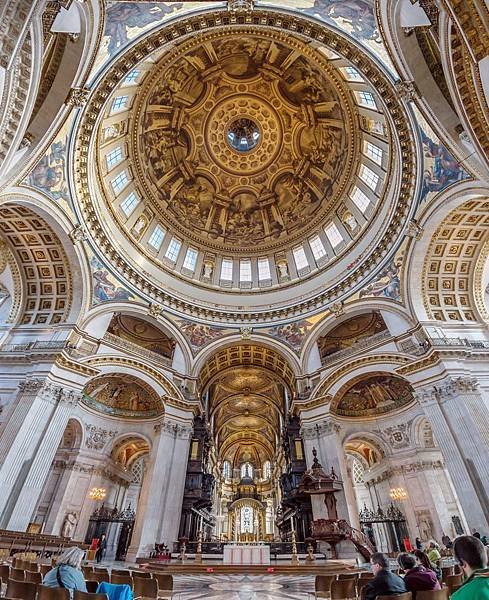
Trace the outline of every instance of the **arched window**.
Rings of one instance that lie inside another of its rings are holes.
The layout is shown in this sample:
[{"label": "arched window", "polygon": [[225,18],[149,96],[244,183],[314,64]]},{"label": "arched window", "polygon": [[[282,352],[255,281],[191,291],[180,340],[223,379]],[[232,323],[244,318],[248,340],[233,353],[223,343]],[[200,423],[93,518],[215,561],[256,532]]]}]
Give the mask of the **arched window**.
[{"label": "arched window", "polygon": [[360,461],[356,459],[353,459],[352,464],[352,476],[354,485],[363,484],[364,484],[364,468]]},{"label": "arched window", "polygon": [[246,462],[241,465],[240,475],[242,479],[245,478],[249,478],[253,479],[253,467],[250,463]]},{"label": "arched window", "polygon": [[137,484],[142,484],[144,474],[145,466],[145,457],[141,457],[134,462],[131,469],[133,476],[132,482],[130,483]]},{"label": "arched window", "polygon": [[271,477],[271,465],[270,461],[266,461],[263,466],[263,479],[265,480],[269,480]]},{"label": "arched window", "polygon": [[232,477],[231,469],[231,465],[229,461],[225,460],[223,463],[222,468],[222,474],[225,480],[230,480]]}]

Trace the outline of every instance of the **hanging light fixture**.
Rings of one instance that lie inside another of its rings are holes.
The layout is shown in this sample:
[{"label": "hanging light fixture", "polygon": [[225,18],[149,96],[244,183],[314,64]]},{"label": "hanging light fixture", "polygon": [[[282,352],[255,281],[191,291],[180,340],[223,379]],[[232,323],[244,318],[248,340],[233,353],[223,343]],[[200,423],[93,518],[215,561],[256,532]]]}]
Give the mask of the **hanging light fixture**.
[{"label": "hanging light fixture", "polygon": [[107,494],[105,488],[101,488],[93,487],[89,492],[88,497],[93,500],[104,500]]},{"label": "hanging light fixture", "polygon": [[397,487],[399,488],[391,488],[389,494],[391,499],[395,501],[403,501],[407,499],[407,494],[406,490],[402,487]]}]

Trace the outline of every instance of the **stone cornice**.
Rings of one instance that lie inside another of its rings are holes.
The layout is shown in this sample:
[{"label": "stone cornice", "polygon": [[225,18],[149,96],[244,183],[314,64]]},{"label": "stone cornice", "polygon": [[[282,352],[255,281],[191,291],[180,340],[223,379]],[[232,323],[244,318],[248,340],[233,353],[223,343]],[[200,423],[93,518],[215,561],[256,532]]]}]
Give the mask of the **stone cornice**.
[{"label": "stone cornice", "polygon": [[157,435],[162,432],[176,438],[185,439],[190,439],[193,433],[193,427],[189,425],[182,424],[167,418],[162,422],[154,425],[154,430]]},{"label": "stone cornice", "polygon": [[417,462],[404,465],[393,466],[387,469],[380,474],[374,476],[369,480],[364,482],[368,486],[375,485],[396,476],[404,476],[408,474],[420,472],[428,470],[441,469],[445,468],[442,461],[417,461]]},{"label": "stone cornice", "polygon": [[55,459],[52,464],[52,468],[56,469],[72,471],[82,474],[86,474],[92,476],[98,476],[103,477],[115,483],[124,487],[128,487],[131,483],[127,480],[122,478],[110,469],[104,466],[103,467],[76,461],[68,461],[57,459]]},{"label": "stone cornice", "polygon": [[331,419],[327,419],[316,423],[304,425],[301,429],[301,434],[304,439],[313,439],[338,433],[341,429],[340,425]]}]

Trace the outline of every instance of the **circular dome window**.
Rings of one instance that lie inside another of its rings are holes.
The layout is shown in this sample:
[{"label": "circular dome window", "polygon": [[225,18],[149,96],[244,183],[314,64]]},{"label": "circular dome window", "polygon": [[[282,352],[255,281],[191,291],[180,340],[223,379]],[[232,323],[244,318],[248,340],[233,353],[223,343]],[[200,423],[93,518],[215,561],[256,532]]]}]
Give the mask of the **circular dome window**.
[{"label": "circular dome window", "polygon": [[240,152],[247,152],[253,149],[258,145],[261,136],[258,125],[250,119],[246,118],[240,118],[231,123],[227,131],[227,137],[229,145],[234,149]]}]

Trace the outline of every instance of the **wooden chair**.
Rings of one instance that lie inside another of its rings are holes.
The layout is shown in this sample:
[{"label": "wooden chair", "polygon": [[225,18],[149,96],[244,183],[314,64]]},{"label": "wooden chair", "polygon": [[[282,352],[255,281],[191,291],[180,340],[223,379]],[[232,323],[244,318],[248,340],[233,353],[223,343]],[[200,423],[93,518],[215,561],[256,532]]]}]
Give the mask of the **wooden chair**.
[{"label": "wooden chair", "polygon": [[74,590],[73,600],[108,600],[108,598],[107,594],[84,592],[76,590]]},{"label": "wooden chair", "polygon": [[454,574],[463,574],[463,572],[461,566],[459,564],[455,564],[454,567]]},{"label": "wooden chair", "polygon": [[153,574],[152,572],[148,571],[144,571],[132,570],[132,577],[147,578],[151,578]]},{"label": "wooden chair", "polygon": [[89,575],[91,580],[95,580],[100,583],[105,581],[106,582],[110,582],[110,577],[108,572],[95,572]]},{"label": "wooden chair", "polygon": [[133,578],[129,575],[120,575],[122,574],[113,573],[111,576],[110,583],[118,585],[129,585],[132,589],[133,585]]},{"label": "wooden chair", "polygon": [[454,571],[453,566],[446,566],[441,568],[442,576],[442,581],[445,582],[447,577],[454,574]]},{"label": "wooden chair", "polygon": [[171,594],[173,590],[173,576],[170,574],[155,572],[153,574],[153,578],[157,581],[158,585],[159,594],[160,598],[166,591],[166,595]]},{"label": "wooden chair", "polygon": [[141,598],[141,597],[154,599],[156,600],[158,597],[158,582],[156,579],[148,578],[144,578],[134,577],[134,598]]},{"label": "wooden chair", "polygon": [[416,600],[449,600],[448,588],[443,588],[441,590],[421,591],[416,592]]},{"label": "wooden chair", "polygon": [[131,576],[131,571],[127,569],[115,569],[115,568],[111,570],[111,574],[113,574]]},{"label": "wooden chair", "polygon": [[28,562],[25,570],[27,570],[33,572],[39,572],[39,564],[36,562]]},{"label": "wooden chair", "polygon": [[52,568],[50,565],[42,564],[40,566],[40,571],[43,578]]},{"label": "wooden chair", "polygon": [[38,595],[37,600],[70,600],[70,593],[69,589],[65,588],[57,587],[50,587],[42,585],[37,585]]},{"label": "wooden chair", "polygon": [[0,565],[0,577],[5,583],[10,577],[10,567],[11,566],[3,564],[5,565]]},{"label": "wooden chair", "polygon": [[343,579],[333,580],[331,586],[331,600],[339,600],[350,599],[355,598],[355,579],[351,578],[349,579]]},{"label": "wooden chair", "polygon": [[30,571],[25,571],[25,581],[28,581],[41,584],[43,578],[41,573],[37,571],[36,572]]},{"label": "wooden chair", "polygon": [[87,565],[83,565],[81,568],[82,571],[85,579],[90,579],[90,577],[94,572],[94,570],[93,566]]},{"label": "wooden chair", "polygon": [[12,568],[10,572],[10,578],[19,581],[24,581],[25,579],[25,572],[23,569],[17,568]]},{"label": "wooden chair", "polygon": [[95,573],[108,573],[108,569],[106,567],[102,567],[94,566],[93,568]]},{"label": "wooden chair", "polygon": [[37,584],[32,582],[18,581],[14,579],[8,579],[6,593],[6,597],[15,598],[21,598],[24,600],[36,600],[37,590]]},{"label": "wooden chair", "polygon": [[89,593],[96,593],[97,587],[98,589],[99,582],[95,580],[86,580],[85,582],[88,594]]},{"label": "wooden chair", "polygon": [[357,573],[339,573],[338,576],[338,580],[355,579],[359,578],[358,577]]},{"label": "wooden chair", "polygon": [[410,592],[407,592],[399,594],[379,595],[377,596],[376,600],[412,600],[412,593]]},{"label": "wooden chair", "polygon": [[334,575],[317,575],[315,579],[315,590],[316,598],[322,598],[330,596],[331,589],[331,585],[333,581],[337,577]]},{"label": "wooden chair", "polygon": [[361,577],[357,580],[357,595],[361,596],[360,595],[361,593],[361,589],[367,585],[373,578],[369,578]]},{"label": "wooden chair", "polygon": [[459,587],[462,583],[462,574],[458,574],[456,575],[449,575],[444,583],[447,585],[449,592],[450,596],[454,592],[456,587]]}]

